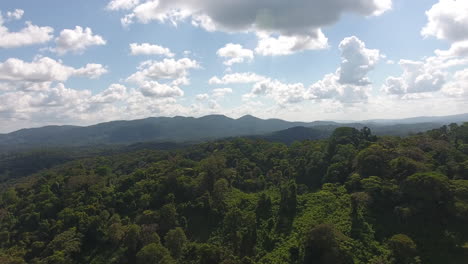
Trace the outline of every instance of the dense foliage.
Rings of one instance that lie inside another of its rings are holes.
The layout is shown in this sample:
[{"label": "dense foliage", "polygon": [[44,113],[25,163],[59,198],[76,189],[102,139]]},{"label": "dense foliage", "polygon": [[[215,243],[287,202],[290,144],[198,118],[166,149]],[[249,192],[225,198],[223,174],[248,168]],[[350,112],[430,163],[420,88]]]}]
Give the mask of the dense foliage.
[{"label": "dense foliage", "polygon": [[369,129],[338,128],[328,140],[295,142],[291,145],[241,138],[207,143],[177,151],[135,151],[70,161],[27,177],[25,181],[3,190],[0,199],[0,263],[180,263],[223,264],[278,263],[380,263],[468,263],[468,139],[468,125],[452,125],[406,138],[373,136]]}]

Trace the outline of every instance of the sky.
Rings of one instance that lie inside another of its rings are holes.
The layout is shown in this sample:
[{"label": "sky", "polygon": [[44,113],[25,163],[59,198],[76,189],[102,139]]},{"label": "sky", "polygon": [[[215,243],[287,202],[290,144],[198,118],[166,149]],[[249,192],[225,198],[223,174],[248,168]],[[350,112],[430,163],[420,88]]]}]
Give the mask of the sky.
[{"label": "sky", "polygon": [[199,116],[221,114],[236,118],[249,114],[262,118],[278,118],[295,121],[334,120],[358,120],[458,114],[468,112],[468,0],[288,0],[82,0],[78,1],[48,0],[0,1],[0,133],[48,125],[87,125],[114,120],[128,120],[159,116]]}]

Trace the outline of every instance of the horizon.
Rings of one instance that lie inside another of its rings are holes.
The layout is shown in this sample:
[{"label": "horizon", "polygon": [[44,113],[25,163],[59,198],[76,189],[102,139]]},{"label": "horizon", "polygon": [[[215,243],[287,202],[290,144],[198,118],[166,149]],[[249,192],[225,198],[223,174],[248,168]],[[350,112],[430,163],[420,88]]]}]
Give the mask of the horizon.
[{"label": "horizon", "polygon": [[[374,122],[376,123],[380,123],[383,125],[387,122],[393,122],[396,124],[404,124],[397,122],[409,119],[428,118],[440,118],[457,116],[464,115],[468,115],[468,112],[462,113],[444,116],[413,116],[401,118],[393,119],[376,119],[354,120],[313,120],[309,121],[291,120],[284,119],[278,118],[262,118],[249,114],[244,115],[239,117],[232,117],[222,114],[212,114],[201,116],[151,116],[142,118],[132,119],[121,119],[111,120],[103,122],[95,123],[84,125],[60,124],[53,124],[34,127],[26,127],[11,131],[4,132],[0,131],[0,135],[4,135],[24,130],[33,129],[38,129],[46,127],[64,127],[68,126],[77,127],[89,127],[97,125],[115,122],[129,122],[149,119],[156,118],[189,118],[198,119],[211,116],[219,116],[226,117],[233,120],[238,120],[248,116],[258,119],[263,120],[280,120],[292,123],[298,122],[301,123],[328,122],[334,122],[338,124],[342,124],[361,123],[366,124]],[[417,122],[416,124],[426,122]]]},{"label": "horizon", "polygon": [[[192,2],[141,0],[119,0],[70,2],[55,0],[36,2],[20,0],[0,2],[0,132],[50,125],[87,125],[118,120],[129,120],[161,116],[200,116],[220,114],[235,118],[248,114],[265,119],[270,118],[308,122],[315,120],[350,120],[399,119],[417,116],[441,116],[457,114],[468,110],[468,2],[447,0],[408,1],[400,0],[379,0],[357,1],[353,7],[343,2],[334,3],[301,0],[295,3],[276,3],[260,0],[247,3],[226,1],[222,6],[203,0]],[[225,12],[225,5],[230,5],[229,17]]]}]

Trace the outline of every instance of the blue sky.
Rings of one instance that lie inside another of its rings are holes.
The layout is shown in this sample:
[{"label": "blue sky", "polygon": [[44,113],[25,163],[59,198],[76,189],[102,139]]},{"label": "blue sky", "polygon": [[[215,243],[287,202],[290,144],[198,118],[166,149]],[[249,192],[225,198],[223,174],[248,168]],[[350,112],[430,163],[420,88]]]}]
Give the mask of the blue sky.
[{"label": "blue sky", "polygon": [[17,0],[0,2],[0,133],[22,128],[56,124],[71,124],[84,125],[119,119],[133,119],[154,116],[200,116],[210,114],[223,114],[234,117],[250,114],[264,118],[277,118],[306,121],[330,119],[341,120],[358,120],[378,118],[399,118],[422,115],[443,115],[467,112],[468,86],[468,2],[449,0],[379,0],[357,1],[331,0],[327,2],[304,0],[287,1],[171,0],[116,0],[108,1]]}]

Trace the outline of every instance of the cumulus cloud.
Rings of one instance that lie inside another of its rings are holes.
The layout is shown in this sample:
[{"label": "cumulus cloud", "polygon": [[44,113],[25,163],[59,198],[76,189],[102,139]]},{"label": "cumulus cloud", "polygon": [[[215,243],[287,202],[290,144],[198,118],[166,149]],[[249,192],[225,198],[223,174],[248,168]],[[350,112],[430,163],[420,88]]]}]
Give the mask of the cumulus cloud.
[{"label": "cumulus cloud", "polygon": [[103,65],[99,64],[91,63],[92,64],[88,64],[84,67],[74,70],[73,74],[77,76],[87,77],[91,79],[95,79],[99,78],[102,75],[107,73],[109,71]]},{"label": "cumulus cloud", "polygon": [[131,54],[134,55],[162,55],[168,57],[174,57],[175,55],[171,52],[169,48],[167,48],[157,45],[146,43],[139,44],[135,43],[131,43],[130,46]]},{"label": "cumulus cloud", "polygon": [[24,13],[24,10],[20,9],[16,9],[13,11],[9,11],[6,13],[6,17],[10,20],[19,20],[23,17]]},{"label": "cumulus cloud", "polygon": [[[198,112],[203,112],[206,114],[214,113],[213,110],[221,111],[221,106],[219,102],[221,100],[227,95],[233,93],[233,90],[230,88],[216,88],[211,91],[211,94],[205,93],[196,95],[195,98],[198,102],[197,104],[193,106],[195,111]],[[208,112],[206,112],[206,107],[208,108]]]},{"label": "cumulus cloud", "polygon": [[64,84],[60,83],[53,87],[49,87],[48,89],[39,91],[31,98],[30,105],[32,107],[61,107],[71,105],[76,103],[91,95],[90,91],[86,90],[80,91],[74,89],[66,88]]},{"label": "cumulus cloud", "polygon": [[75,29],[65,29],[61,31],[60,36],[55,39],[56,44],[56,48],[52,49],[60,55],[63,55],[69,52],[76,53],[81,53],[85,51],[88,47],[93,46],[105,45],[106,41],[102,37],[98,35],[93,35],[92,30],[88,27],[84,29],[80,26],[76,26]]},{"label": "cumulus cloud", "polygon": [[230,88],[215,88],[217,89],[213,89],[212,93],[213,97],[219,99],[225,97],[227,95],[232,93],[234,91]]},{"label": "cumulus cloud", "polygon": [[308,87],[301,83],[295,83],[289,84],[276,80],[253,74],[246,75],[252,78],[246,78],[245,74],[238,76],[234,74],[224,76],[222,81],[216,77],[209,80],[214,83],[227,83],[232,80],[245,80],[254,82],[251,92],[242,96],[246,101],[261,95],[271,98],[281,106],[284,106],[299,103],[308,100],[336,100],[343,103],[351,104],[367,100],[371,83],[367,75],[375,66],[382,57],[379,51],[366,48],[365,43],[354,36],[343,39],[339,46],[342,59],[340,67],[335,72],[326,75],[320,80]]},{"label": "cumulus cloud", "polygon": [[299,51],[308,50],[315,50],[324,49],[328,47],[328,40],[322,32],[321,30],[317,30],[313,37],[309,36],[282,36],[274,37],[267,34],[257,34],[259,41],[255,51],[258,54],[265,56],[289,55]]},{"label": "cumulus cloud", "polygon": [[254,54],[252,50],[243,48],[243,46],[239,44],[228,43],[222,48],[221,48],[217,51],[217,55],[222,58],[225,58],[224,65],[228,66],[232,66],[234,64],[238,63],[242,63],[245,61],[252,61],[254,58]]},{"label": "cumulus cloud", "polygon": [[100,104],[110,104],[115,102],[120,101],[125,99],[127,94],[127,89],[124,85],[118,84],[111,84],[109,87],[100,93],[95,95],[91,97],[90,102]]},{"label": "cumulus cloud", "polygon": [[387,94],[392,94],[421,93],[439,91],[446,82],[446,74],[438,68],[433,66],[429,63],[418,61],[404,60],[400,60],[399,64],[403,70],[403,74],[399,77],[395,77],[393,76],[386,79],[383,89]]},{"label": "cumulus cloud", "polygon": [[77,110],[77,106],[82,104],[91,94],[91,92],[87,90],[80,91],[64,87],[63,83],[59,83],[55,86],[44,86],[43,89],[37,90],[30,89],[28,90],[8,92],[0,95],[0,101],[6,102],[0,106],[0,111],[4,117],[11,119],[27,119],[36,122],[42,122],[47,119],[62,120],[62,119],[69,120],[65,116],[75,114],[73,110]]},{"label": "cumulus cloud", "polygon": [[[410,69],[405,69],[401,78],[406,81],[401,81],[406,88],[399,88],[408,93],[426,91],[439,91],[442,87],[446,95],[453,96],[459,94],[463,94],[463,89],[459,89],[464,82],[464,72],[460,71],[453,75],[454,80],[450,81],[449,73],[448,69],[456,66],[464,66],[468,65],[468,1],[440,0],[426,12],[428,22],[420,33],[425,37],[434,37],[438,39],[445,40],[451,43],[450,49],[444,50],[435,50],[435,56],[430,57],[418,62]],[[386,85],[383,89],[392,88],[392,86]],[[427,85],[425,89],[417,86]],[[411,70],[415,72],[407,72]],[[394,89],[398,90],[398,86]],[[414,76],[417,76],[414,81]]]},{"label": "cumulus cloud", "polygon": [[339,75],[335,74],[327,74],[323,79],[317,82],[310,86],[309,92],[313,99],[332,99],[337,100],[344,103],[354,103],[361,102],[367,100],[369,92],[371,88],[370,85],[361,85],[345,84],[341,83]]},{"label": "cumulus cloud", "polygon": [[132,75],[128,79],[129,81],[138,82],[148,79],[153,80],[175,79],[178,80],[187,76],[190,69],[195,69],[200,67],[198,62],[194,60],[187,58],[183,58],[178,60],[172,59],[165,59],[161,61],[146,61],[142,63],[139,67],[139,71]]},{"label": "cumulus cloud", "polygon": [[140,90],[142,94],[148,97],[159,97],[157,98],[166,97],[176,97],[183,96],[184,92],[178,87],[160,83],[155,81],[145,81],[141,83],[140,84]]},{"label": "cumulus cloud", "polygon": [[210,97],[210,95],[205,93],[203,94],[199,94],[195,96],[195,99],[199,101],[204,101],[209,99]]},{"label": "cumulus cloud", "polygon": [[234,91],[230,88],[217,88],[212,90],[211,95],[207,93],[199,94],[195,96],[195,99],[199,101],[206,101],[210,99],[216,100],[223,99],[226,95],[234,93],[232,92]]},{"label": "cumulus cloud", "polygon": [[16,58],[12,58],[8,59],[4,62],[0,62],[0,81],[25,82],[51,82],[55,81],[62,82],[67,80],[72,76],[82,76],[92,78],[96,78],[108,71],[100,64],[89,64],[84,67],[77,69],[63,64],[59,61],[46,57],[37,57],[31,62],[26,62]]},{"label": "cumulus cloud", "polygon": [[367,75],[383,57],[379,50],[366,48],[365,43],[355,36],[351,36],[342,40],[339,45],[342,60],[340,66],[335,73],[328,74],[323,78],[309,87],[309,93],[313,99],[332,99],[347,103],[354,103],[367,100],[369,92],[371,88],[371,83]]},{"label": "cumulus cloud", "polygon": [[440,57],[467,57],[468,55],[468,40],[466,41],[454,42],[448,50],[441,50],[437,49],[435,52],[436,55]]},{"label": "cumulus cloud", "polygon": [[[410,60],[400,60],[400,66],[404,72],[399,76],[391,76],[387,78],[382,88],[387,94],[399,95],[406,98],[411,97],[407,94],[427,93],[440,91],[450,80],[450,76],[451,68],[458,67],[466,67],[468,64],[468,41],[460,41],[452,44],[448,50],[435,50],[435,55],[418,61]],[[451,82],[451,87],[458,85],[459,81]]]},{"label": "cumulus cloud", "polygon": [[451,97],[468,97],[468,69],[463,69],[465,70],[458,71],[454,73],[453,79],[449,82],[442,88],[442,92],[447,95]]},{"label": "cumulus cloud", "polygon": [[260,54],[267,55],[282,55],[304,50],[325,48],[327,40],[319,28],[336,23],[343,13],[353,13],[365,16],[377,16],[392,8],[392,0],[350,0],[346,1],[338,0],[321,1],[317,0],[301,0],[292,2],[263,0],[255,1],[239,0],[241,1],[221,0],[216,1],[210,0],[195,0],[191,1],[177,0],[149,0],[135,7],[132,12],[126,15],[121,21],[125,26],[135,22],[148,23],[153,21],[166,22],[174,24],[189,18],[193,25],[201,27],[208,31],[241,32],[253,32],[262,34],[256,51]]},{"label": "cumulus cloud", "polygon": [[[15,48],[25,46],[45,43],[49,41],[53,38],[53,33],[54,29],[50,27],[42,27],[34,25],[30,22],[26,22],[26,27],[17,32],[10,32],[8,28],[4,25],[4,21],[2,16],[0,12],[0,48]],[[17,12],[15,11],[9,15],[7,14],[8,17],[13,18],[20,17],[21,12]]]},{"label": "cumulus cloud", "polygon": [[47,83],[39,87],[32,87],[25,89],[8,91],[0,94],[0,116],[0,125],[2,132],[15,130],[23,127],[40,126],[54,124],[88,124],[119,119],[132,119],[158,115],[162,116],[187,115],[191,114],[191,109],[178,104],[176,100],[167,97],[161,98],[153,96],[146,96],[138,89],[130,89],[120,84],[113,84],[102,91],[94,94],[89,90],[79,90],[67,87],[62,83],[53,84]]},{"label": "cumulus cloud", "polygon": [[267,79],[263,81],[256,83],[253,88],[249,97],[249,98],[253,98],[259,95],[265,95],[271,98],[281,106],[297,103],[301,102],[305,100],[311,99],[310,95],[307,90],[302,83],[286,84],[276,80]]},{"label": "cumulus cloud", "polygon": [[453,42],[465,40],[468,40],[468,2],[459,0],[458,1],[452,0],[439,0],[439,2],[433,5],[431,9],[426,12],[428,22],[421,32],[424,37],[433,36],[439,39],[447,40]]},{"label": "cumulus cloud", "polygon": [[131,9],[139,4],[140,1],[138,0],[111,0],[106,7],[106,9],[114,11],[119,10],[127,10]]},{"label": "cumulus cloud", "polygon": [[161,98],[168,97],[177,97],[185,95],[183,91],[179,86],[182,85],[188,85],[190,81],[188,80],[189,70],[201,67],[197,61],[186,58],[183,58],[178,60],[170,59],[165,59],[161,61],[145,61],[138,67],[139,71],[138,71],[127,78],[127,81],[137,84],[139,87],[141,92],[144,96]]},{"label": "cumulus cloud", "polygon": [[266,77],[250,72],[245,72],[247,73],[236,73],[228,74],[224,75],[221,79],[219,77],[215,76],[213,77],[208,81],[210,85],[221,84],[225,85],[228,84],[243,84],[254,83],[267,79]]},{"label": "cumulus cloud", "polygon": [[338,69],[339,81],[342,84],[348,84],[360,86],[370,84],[369,80],[366,76],[375,66],[381,57],[379,50],[373,49],[367,49],[364,42],[354,36],[345,39],[339,44],[342,60],[340,68]]}]

